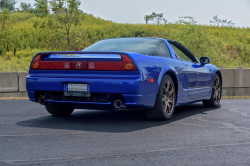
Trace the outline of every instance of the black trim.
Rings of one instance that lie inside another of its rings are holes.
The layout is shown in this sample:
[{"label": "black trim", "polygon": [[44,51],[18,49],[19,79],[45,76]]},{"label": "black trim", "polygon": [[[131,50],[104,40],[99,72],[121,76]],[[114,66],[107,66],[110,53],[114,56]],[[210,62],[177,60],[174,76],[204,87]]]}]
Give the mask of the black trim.
[{"label": "black trim", "polygon": [[[193,63],[200,63],[198,59],[197,59],[193,53],[180,43],[178,41],[170,40],[166,40],[170,43],[168,44],[173,44],[175,47],[181,51],[191,59]],[[177,54],[176,57],[181,60],[178,56]]]}]

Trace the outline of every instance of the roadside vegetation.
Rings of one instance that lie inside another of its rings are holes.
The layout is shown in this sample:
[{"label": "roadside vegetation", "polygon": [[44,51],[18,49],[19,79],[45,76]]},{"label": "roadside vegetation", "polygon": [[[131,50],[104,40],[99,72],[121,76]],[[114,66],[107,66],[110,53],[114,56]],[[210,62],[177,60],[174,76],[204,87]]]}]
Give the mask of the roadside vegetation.
[{"label": "roadside vegetation", "polygon": [[145,16],[145,20],[147,24],[121,24],[95,17],[91,14],[87,14],[79,9],[80,1],[76,0],[55,0],[51,1],[43,0],[36,0],[34,8],[30,4],[22,3],[19,9],[7,8],[1,8],[0,17],[0,72],[7,71],[24,71],[28,70],[30,62],[36,53],[50,51],[78,51],[83,49],[100,40],[108,38],[125,37],[156,37],[177,40],[191,50],[197,57],[206,56],[210,57],[211,63],[217,66],[223,66],[226,68],[235,68],[240,65],[246,68],[250,68],[250,28],[233,27],[233,23],[224,20],[225,25],[220,25],[216,23],[217,15],[214,19],[214,25],[200,25],[191,17],[181,17],[179,21],[175,23],[169,23],[163,17],[163,15],[154,13]]}]

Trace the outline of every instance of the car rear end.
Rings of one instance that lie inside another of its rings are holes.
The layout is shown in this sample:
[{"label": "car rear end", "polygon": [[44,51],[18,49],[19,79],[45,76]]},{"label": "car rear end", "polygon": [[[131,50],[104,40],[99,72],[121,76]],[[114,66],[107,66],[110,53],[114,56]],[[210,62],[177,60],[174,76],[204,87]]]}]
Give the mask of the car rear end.
[{"label": "car rear end", "polygon": [[152,107],[154,103],[152,103],[152,96],[144,95],[144,81],[140,70],[132,56],[128,53],[116,52],[49,52],[45,53],[39,53],[36,55],[31,63],[26,85],[30,100],[45,105],[57,105],[65,108],[92,109],[134,109],[139,108]]}]

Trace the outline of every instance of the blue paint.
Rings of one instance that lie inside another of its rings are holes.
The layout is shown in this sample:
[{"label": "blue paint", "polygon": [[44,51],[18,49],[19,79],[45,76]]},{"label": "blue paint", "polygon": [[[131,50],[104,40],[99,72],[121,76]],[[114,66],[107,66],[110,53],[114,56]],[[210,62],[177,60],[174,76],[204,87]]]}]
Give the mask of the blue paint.
[{"label": "blue paint", "polygon": [[[134,62],[137,68],[137,71],[104,71],[72,70],[29,70],[26,86],[30,100],[37,102],[37,99],[35,93],[39,91],[47,91],[60,92],[67,91],[67,83],[83,83],[88,84],[88,92],[93,93],[121,94],[124,98],[125,104],[128,108],[153,108],[162,79],[167,72],[172,72],[175,76],[178,82],[177,91],[178,89],[176,106],[179,106],[191,103],[210,99],[213,81],[218,68],[213,65],[209,64],[194,63],[178,59],[174,50],[166,39],[159,39],[165,42],[171,55],[171,58],[156,56],[146,56],[138,53],[128,52],[86,52],[82,51],[70,52],[53,52],[45,53],[44,60],[58,59],[63,60],[82,60],[86,61],[93,60],[110,60],[114,61],[121,60],[120,54],[127,54]],[[47,102],[51,104],[62,105],[67,107],[82,108],[104,109],[104,107],[108,109],[112,107],[111,103],[82,102],[68,101],[60,101],[50,100]],[[148,83],[148,78],[154,78],[154,83]],[[65,54],[74,54],[74,57],[69,57]]]},{"label": "blue paint", "polygon": [[43,58],[44,61],[92,61],[121,61],[121,55],[117,54],[82,54],[82,51],[81,54],[70,54],[66,55],[50,54],[44,55]]}]

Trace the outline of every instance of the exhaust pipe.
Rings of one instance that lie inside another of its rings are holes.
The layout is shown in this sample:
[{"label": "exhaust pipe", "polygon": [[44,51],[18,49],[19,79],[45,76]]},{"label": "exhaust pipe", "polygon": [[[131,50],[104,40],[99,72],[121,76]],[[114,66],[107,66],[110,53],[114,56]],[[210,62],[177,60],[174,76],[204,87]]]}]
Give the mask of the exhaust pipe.
[{"label": "exhaust pipe", "polygon": [[46,101],[45,96],[40,96],[38,99],[38,103],[42,105],[45,105]]},{"label": "exhaust pipe", "polygon": [[119,109],[123,107],[124,106],[121,100],[120,99],[116,99],[114,102],[114,107],[117,109]]}]

